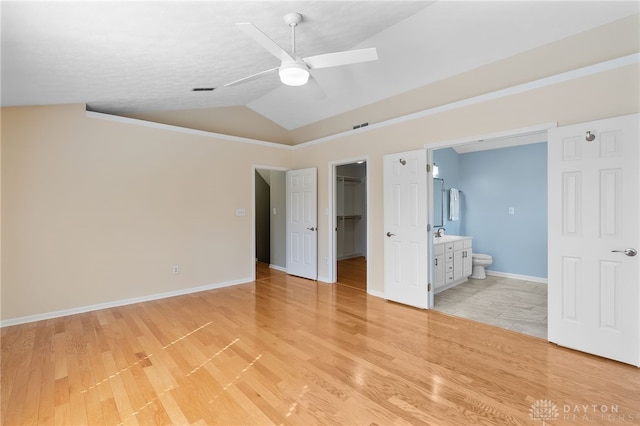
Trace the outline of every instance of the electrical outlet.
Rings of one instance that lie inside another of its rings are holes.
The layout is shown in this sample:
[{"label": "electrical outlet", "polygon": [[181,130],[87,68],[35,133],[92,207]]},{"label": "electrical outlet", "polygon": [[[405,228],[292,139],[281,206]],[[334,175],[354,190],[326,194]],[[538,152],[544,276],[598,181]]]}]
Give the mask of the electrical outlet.
[{"label": "electrical outlet", "polygon": [[513,207],[509,207],[508,210],[508,214],[510,215],[514,215],[515,213],[515,208]]},{"label": "electrical outlet", "polygon": [[172,268],[172,273],[175,274],[179,274],[179,267],[178,265],[174,265]]}]

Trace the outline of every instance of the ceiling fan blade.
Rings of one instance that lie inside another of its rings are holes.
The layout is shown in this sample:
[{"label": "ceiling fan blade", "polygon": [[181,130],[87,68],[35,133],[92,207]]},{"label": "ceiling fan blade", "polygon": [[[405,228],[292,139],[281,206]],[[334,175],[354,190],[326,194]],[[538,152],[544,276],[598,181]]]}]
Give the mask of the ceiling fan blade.
[{"label": "ceiling fan blade", "polygon": [[231,87],[239,85],[246,83],[250,81],[256,80],[263,77],[267,75],[278,71],[280,67],[277,67],[263,71],[257,73],[240,79],[224,85],[224,87]]},{"label": "ceiling fan blade", "polygon": [[346,51],[324,54],[303,58],[304,61],[310,69],[314,69],[338,66],[377,60],[378,57],[376,48],[363,49]]},{"label": "ceiling fan blade", "polygon": [[326,98],[327,96],[325,92],[322,88],[320,84],[318,82],[313,76],[310,76],[308,83],[309,89],[312,99],[317,100],[321,100]]},{"label": "ceiling fan blade", "polygon": [[237,23],[236,26],[252,38],[273,55],[283,62],[288,61],[296,61],[289,54],[265,34],[251,23]]}]

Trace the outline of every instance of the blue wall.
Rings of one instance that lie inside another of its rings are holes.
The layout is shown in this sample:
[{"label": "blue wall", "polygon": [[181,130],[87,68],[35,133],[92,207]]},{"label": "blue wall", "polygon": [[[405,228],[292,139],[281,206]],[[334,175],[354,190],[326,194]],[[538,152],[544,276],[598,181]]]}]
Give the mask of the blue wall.
[{"label": "blue wall", "polygon": [[[455,187],[461,190],[461,218],[456,232],[455,221],[446,224],[448,234],[468,235],[473,237],[473,251],[493,255],[493,264],[488,270],[543,278],[547,278],[547,143],[539,143],[527,145],[468,153],[459,155],[451,148],[434,151],[434,161],[439,165],[440,177],[445,178],[445,188]],[[508,213],[510,206],[515,210],[513,216]],[[453,171],[444,171],[450,166]]]}]

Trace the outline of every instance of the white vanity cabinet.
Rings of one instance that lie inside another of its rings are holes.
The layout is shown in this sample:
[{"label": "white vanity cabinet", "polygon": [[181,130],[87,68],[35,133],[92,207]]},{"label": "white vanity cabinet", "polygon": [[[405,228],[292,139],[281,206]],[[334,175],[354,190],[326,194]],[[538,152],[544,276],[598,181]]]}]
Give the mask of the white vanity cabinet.
[{"label": "white vanity cabinet", "polygon": [[444,244],[434,244],[434,253],[433,276],[435,292],[437,292],[444,287],[445,283],[445,265]]},{"label": "white vanity cabinet", "polygon": [[433,276],[435,293],[445,290],[465,281],[472,273],[472,237],[448,236],[442,236],[444,237],[434,238],[434,255]]}]

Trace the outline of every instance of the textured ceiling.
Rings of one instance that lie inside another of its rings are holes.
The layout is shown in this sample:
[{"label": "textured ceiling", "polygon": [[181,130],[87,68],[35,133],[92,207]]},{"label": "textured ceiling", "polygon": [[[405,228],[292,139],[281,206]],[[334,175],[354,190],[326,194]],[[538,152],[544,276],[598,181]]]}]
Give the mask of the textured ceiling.
[{"label": "textured ceiling", "polygon": [[[637,13],[639,2],[552,2],[469,2],[349,1],[293,2],[198,1],[194,2],[4,2],[2,6],[2,106],[86,103],[92,110],[116,114],[152,114],[160,112],[244,106],[284,129],[292,130],[520,53]],[[294,10],[305,16],[296,33],[297,51],[303,56],[367,47],[377,47],[380,60],[374,62],[317,70],[312,73],[327,95],[323,100],[314,98],[307,87],[283,87],[275,75],[237,87],[223,88],[224,84],[280,64],[277,60],[235,26],[235,22],[251,22],[284,48],[290,50],[290,31],[281,17]],[[217,87],[214,92],[191,92],[193,87]]]}]

